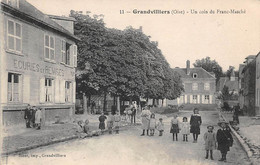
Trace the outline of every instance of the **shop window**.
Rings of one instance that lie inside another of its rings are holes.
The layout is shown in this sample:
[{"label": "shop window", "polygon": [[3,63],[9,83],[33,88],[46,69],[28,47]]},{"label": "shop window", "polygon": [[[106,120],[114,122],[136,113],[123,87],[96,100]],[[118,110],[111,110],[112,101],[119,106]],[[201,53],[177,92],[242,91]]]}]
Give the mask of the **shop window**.
[{"label": "shop window", "polygon": [[204,90],[209,90],[210,88],[210,84],[208,83],[204,83]]},{"label": "shop window", "polygon": [[204,98],[204,102],[205,104],[209,104],[209,95],[205,95]]},{"label": "shop window", "polygon": [[72,93],[72,89],[71,85],[72,83],[68,81],[65,81],[65,102],[71,102],[71,97],[72,99],[71,95]]},{"label": "shop window", "polygon": [[193,83],[192,86],[192,90],[198,90],[198,83]]},{"label": "shop window", "polygon": [[21,101],[21,80],[20,82],[21,78],[21,75],[19,74],[12,73],[8,73],[8,101],[11,102],[17,102]]},{"label": "shop window", "polygon": [[53,87],[54,83],[53,85],[53,79],[47,78],[45,78],[45,91],[44,89],[45,93],[44,92],[45,96],[45,102],[52,102],[53,100]]},{"label": "shop window", "polygon": [[52,60],[56,59],[55,58],[55,42],[54,37],[47,35],[45,35],[44,42],[45,43],[44,46],[45,44],[44,49],[45,59]]},{"label": "shop window", "polygon": [[10,20],[8,20],[8,49],[16,52],[21,52],[22,50],[22,29],[21,24],[15,22]]}]

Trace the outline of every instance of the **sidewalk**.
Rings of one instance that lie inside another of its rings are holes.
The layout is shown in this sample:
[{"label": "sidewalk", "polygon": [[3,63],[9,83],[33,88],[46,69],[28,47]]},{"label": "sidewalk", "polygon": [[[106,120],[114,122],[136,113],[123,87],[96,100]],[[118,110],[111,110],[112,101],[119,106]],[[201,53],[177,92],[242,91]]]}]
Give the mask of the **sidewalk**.
[{"label": "sidewalk", "polygon": [[[25,124],[23,125],[8,127],[3,128],[3,140],[2,155],[14,154],[15,153],[20,152],[31,149],[56,143],[74,139],[78,138],[76,135],[76,126],[77,122],[75,121],[81,120],[85,121],[87,118],[90,122],[90,129],[91,131],[98,130],[98,126],[99,124],[98,119],[99,115],[75,115],[73,119],[73,121],[62,124],[46,123],[44,127],[41,128],[43,129],[37,130],[34,128],[25,128]],[[124,126],[128,125],[128,123],[124,121],[122,121],[120,126]]]},{"label": "sidewalk", "polygon": [[[248,157],[252,160],[254,164],[260,164],[260,123],[258,122],[259,121],[251,118],[253,117],[243,116],[239,116],[240,124],[238,125],[240,130],[236,131],[233,128],[232,130],[239,141],[244,149],[247,153]],[[232,113],[221,113],[225,120],[228,122],[233,120]]]}]

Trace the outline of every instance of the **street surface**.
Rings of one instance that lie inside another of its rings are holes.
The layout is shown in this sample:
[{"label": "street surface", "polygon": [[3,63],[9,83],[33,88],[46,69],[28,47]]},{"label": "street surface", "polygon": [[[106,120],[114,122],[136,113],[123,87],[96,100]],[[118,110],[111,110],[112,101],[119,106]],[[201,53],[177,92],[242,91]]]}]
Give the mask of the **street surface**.
[{"label": "street surface", "polygon": [[[119,135],[107,135],[85,139],[79,139],[31,150],[25,153],[20,153],[20,155],[14,155],[10,156],[4,160],[4,164],[17,165],[15,164],[24,165],[36,164],[39,165],[49,165],[66,164],[70,165],[75,164],[104,165],[115,165],[119,164],[128,165],[171,165],[173,164],[186,165],[227,164],[245,165],[249,164],[246,155],[235,139],[235,141],[230,153],[228,151],[227,160],[228,162],[224,163],[218,161],[220,154],[218,150],[214,150],[214,160],[205,160],[205,155],[203,135],[206,130],[206,126],[210,124],[215,125],[215,132],[220,127],[217,126],[218,117],[218,113],[214,111],[209,111],[205,112],[200,112],[202,119],[201,134],[198,139],[198,143],[192,143],[192,135],[189,135],[189,142],[183,142],[181,133],[179,136],[179,141],[172,141],[172,134],[169,133],[171,116],[168,118],[164,117],[165,131],[163,136],[159,138],[157,130],[155,136],[139,136],[142,133],[141,126],[130,127],[129,129],[121,131]],[[185,116],[190,117],[192,112],[180,112],[179,116]],[[56,157],[50,157],[53,153]],[[156,118],[158,121],[158,114]]]}]

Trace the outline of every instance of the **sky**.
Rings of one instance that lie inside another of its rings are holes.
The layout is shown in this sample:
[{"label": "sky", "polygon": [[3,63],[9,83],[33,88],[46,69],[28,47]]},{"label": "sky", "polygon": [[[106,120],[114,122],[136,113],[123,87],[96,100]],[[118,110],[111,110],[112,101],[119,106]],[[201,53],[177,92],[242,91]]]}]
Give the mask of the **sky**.
[{"label": "sky", "polygon": [[[220,0],[216,1],[200,0],[141,0],[59,0],[26,0],[30,3],[46,14],[69,16],[70,10],[81,11],[89,11],[93,14],[103,14],[105,23],[107,27],[120,29],[122,30],[128,26],[136,28],[142,27],[145,34],[151,37],[151,41],[158,41],[159,47],[167,60],[171,67],[186,67],[186,60],[190,60],[192,65],[197,60],[209,56],[212,60],[216,60],[225,72],[232,65],[238,71],[239,64],[243,63],[248,55],[257,55],[260,51],[260,0]],[[136,9],[137,11],[150,10],[170,11],[170,14],[135,14]],[[245,11],[245,13],[239,14],[224,14],[220,11],[229,11],[232,9]],[[120,10],[124,10],[124,14],[120,14]],[[210,13],[211,10],[216,13]],[[198,11],[196,15],[194,11]]]}]

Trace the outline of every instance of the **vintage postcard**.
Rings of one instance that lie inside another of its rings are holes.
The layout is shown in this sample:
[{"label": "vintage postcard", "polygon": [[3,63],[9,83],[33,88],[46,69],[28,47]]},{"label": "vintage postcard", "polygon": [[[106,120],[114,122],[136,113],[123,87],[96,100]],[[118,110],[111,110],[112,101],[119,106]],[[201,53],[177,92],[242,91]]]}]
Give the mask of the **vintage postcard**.
[{"label": "vintage postcard", "polygon": [[260,0],[221,0],[215,1],[199,0],[195,1],[189,0],[73,0],[0,0],[0,80],[1,164],[6,165],[77,164],[102,165],[207,165],[223,164],[242,165],[260,164],[260,18]]}]

